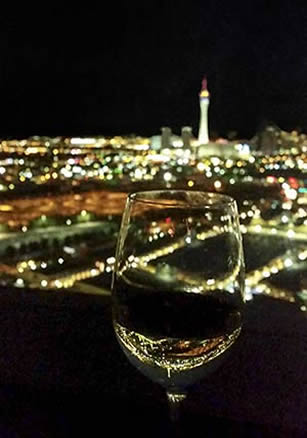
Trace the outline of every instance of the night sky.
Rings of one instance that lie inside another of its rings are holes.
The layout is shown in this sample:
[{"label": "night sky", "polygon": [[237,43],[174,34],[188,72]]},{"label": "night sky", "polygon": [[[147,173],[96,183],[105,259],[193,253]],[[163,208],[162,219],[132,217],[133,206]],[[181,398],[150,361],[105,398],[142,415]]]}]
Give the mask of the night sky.
[{"label": "night sky", "polygon": [[169,126],[178,134],[182,125],[191,125],[196,135],[199,116],[198,93],[203,75],[207,75],[211,95],[210,114],[210,132],[225,136],[229,131],[236,131],[238,137],[249,138],[267,122],[273,122],[287,130],[298,128],[307,131],[307,2],[286,0],[274,1],[166,1],[102,2],[103,6],[75,6],[71,9],[53,6],[49,2],[31,10],[26,6],[11,6],[10,12],[2,13],[0,25],[0,98],[1,110],[0,137],[25,137],[33,135],[101,135],[130,134],[151,135],[159,133],[161,126]]}]

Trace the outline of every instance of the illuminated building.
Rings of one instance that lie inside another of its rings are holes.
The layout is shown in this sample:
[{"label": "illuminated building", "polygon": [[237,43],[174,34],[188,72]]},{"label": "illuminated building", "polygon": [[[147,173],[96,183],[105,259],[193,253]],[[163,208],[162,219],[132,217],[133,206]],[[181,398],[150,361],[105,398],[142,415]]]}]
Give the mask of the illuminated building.
[{"label": "illuminated building", "polygon": [[171,139],[172,133],[170,128],[168,127],[162,127],[161,144],[161,148],[169,148],[171,144]]},{"label": "illuminated building", "polygon": [[183,128],[182,126],[182,135],[181,133],[183,145],[184,148],[188,149],[191,147],[192,133],[192,128],[188,126],[184,126]]}]

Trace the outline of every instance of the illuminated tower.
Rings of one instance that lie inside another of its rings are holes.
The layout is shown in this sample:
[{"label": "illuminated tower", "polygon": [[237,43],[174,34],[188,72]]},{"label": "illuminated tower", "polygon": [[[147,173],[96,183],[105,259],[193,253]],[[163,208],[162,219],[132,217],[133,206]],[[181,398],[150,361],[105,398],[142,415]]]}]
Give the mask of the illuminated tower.
[{"label": "illuminated tower", "polygon": [[210,99],[210,95],[207,89],[207,80],[205,77],[202,81],[202,85],[201,90],[199,95],[200,103],[200,118],[199,131],[198,138],[199,144],[206,144],[209,142],[208,125],[208,110]]}]

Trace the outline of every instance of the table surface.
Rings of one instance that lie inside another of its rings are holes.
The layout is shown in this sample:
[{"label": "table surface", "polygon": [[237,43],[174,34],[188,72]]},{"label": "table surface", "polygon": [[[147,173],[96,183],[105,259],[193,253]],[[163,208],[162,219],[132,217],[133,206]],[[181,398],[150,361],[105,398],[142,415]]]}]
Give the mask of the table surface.
[{"label": "table surface", "polygon": [[[108,427],[112,427],[112,433],[131,433],[135,436],[167,436],[167,405],[163,390],[145,378],[126,360],[115,339],[112,327],[110,297],[87,296],[76,294],[2,289],[0,295],[0,437],[37,437],[104,436]],[[248,304],[244,329],[228,360],[209,379],[197,384],[185,402],[182,426],[183,436],[197,435],[212,437],[307,437],[307,312],[303,312],[294,304],[259,296]]]}]

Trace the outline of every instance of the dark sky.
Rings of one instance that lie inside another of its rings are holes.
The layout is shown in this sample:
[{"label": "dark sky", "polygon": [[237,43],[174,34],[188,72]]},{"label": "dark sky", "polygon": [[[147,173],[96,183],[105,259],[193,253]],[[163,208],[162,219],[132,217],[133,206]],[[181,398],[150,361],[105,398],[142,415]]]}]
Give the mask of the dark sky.
[{"label": "dark sky", "polygon": [[198,94],[202,77],[206,73],[211,94],[210,117],[210,129],[224,135],[231,130],[237,131],[239,137],[251,137],[266,121],[271,121],[288,130],[299,127],[307,131],[307,4],[303,1],[217,1],[151,1],[108,2],[105,6],[75,6],[70,9],[44,4],[30,11],[27,5],[11,7],[11,11],[1,15],[0,30],[0,99],[1,111],[0,136],[54,135],[129,134],[151,135],[160,132],[160,126],[169,125],[178,133],[182,125],[191,125],[196,135],[199,115]]}]

